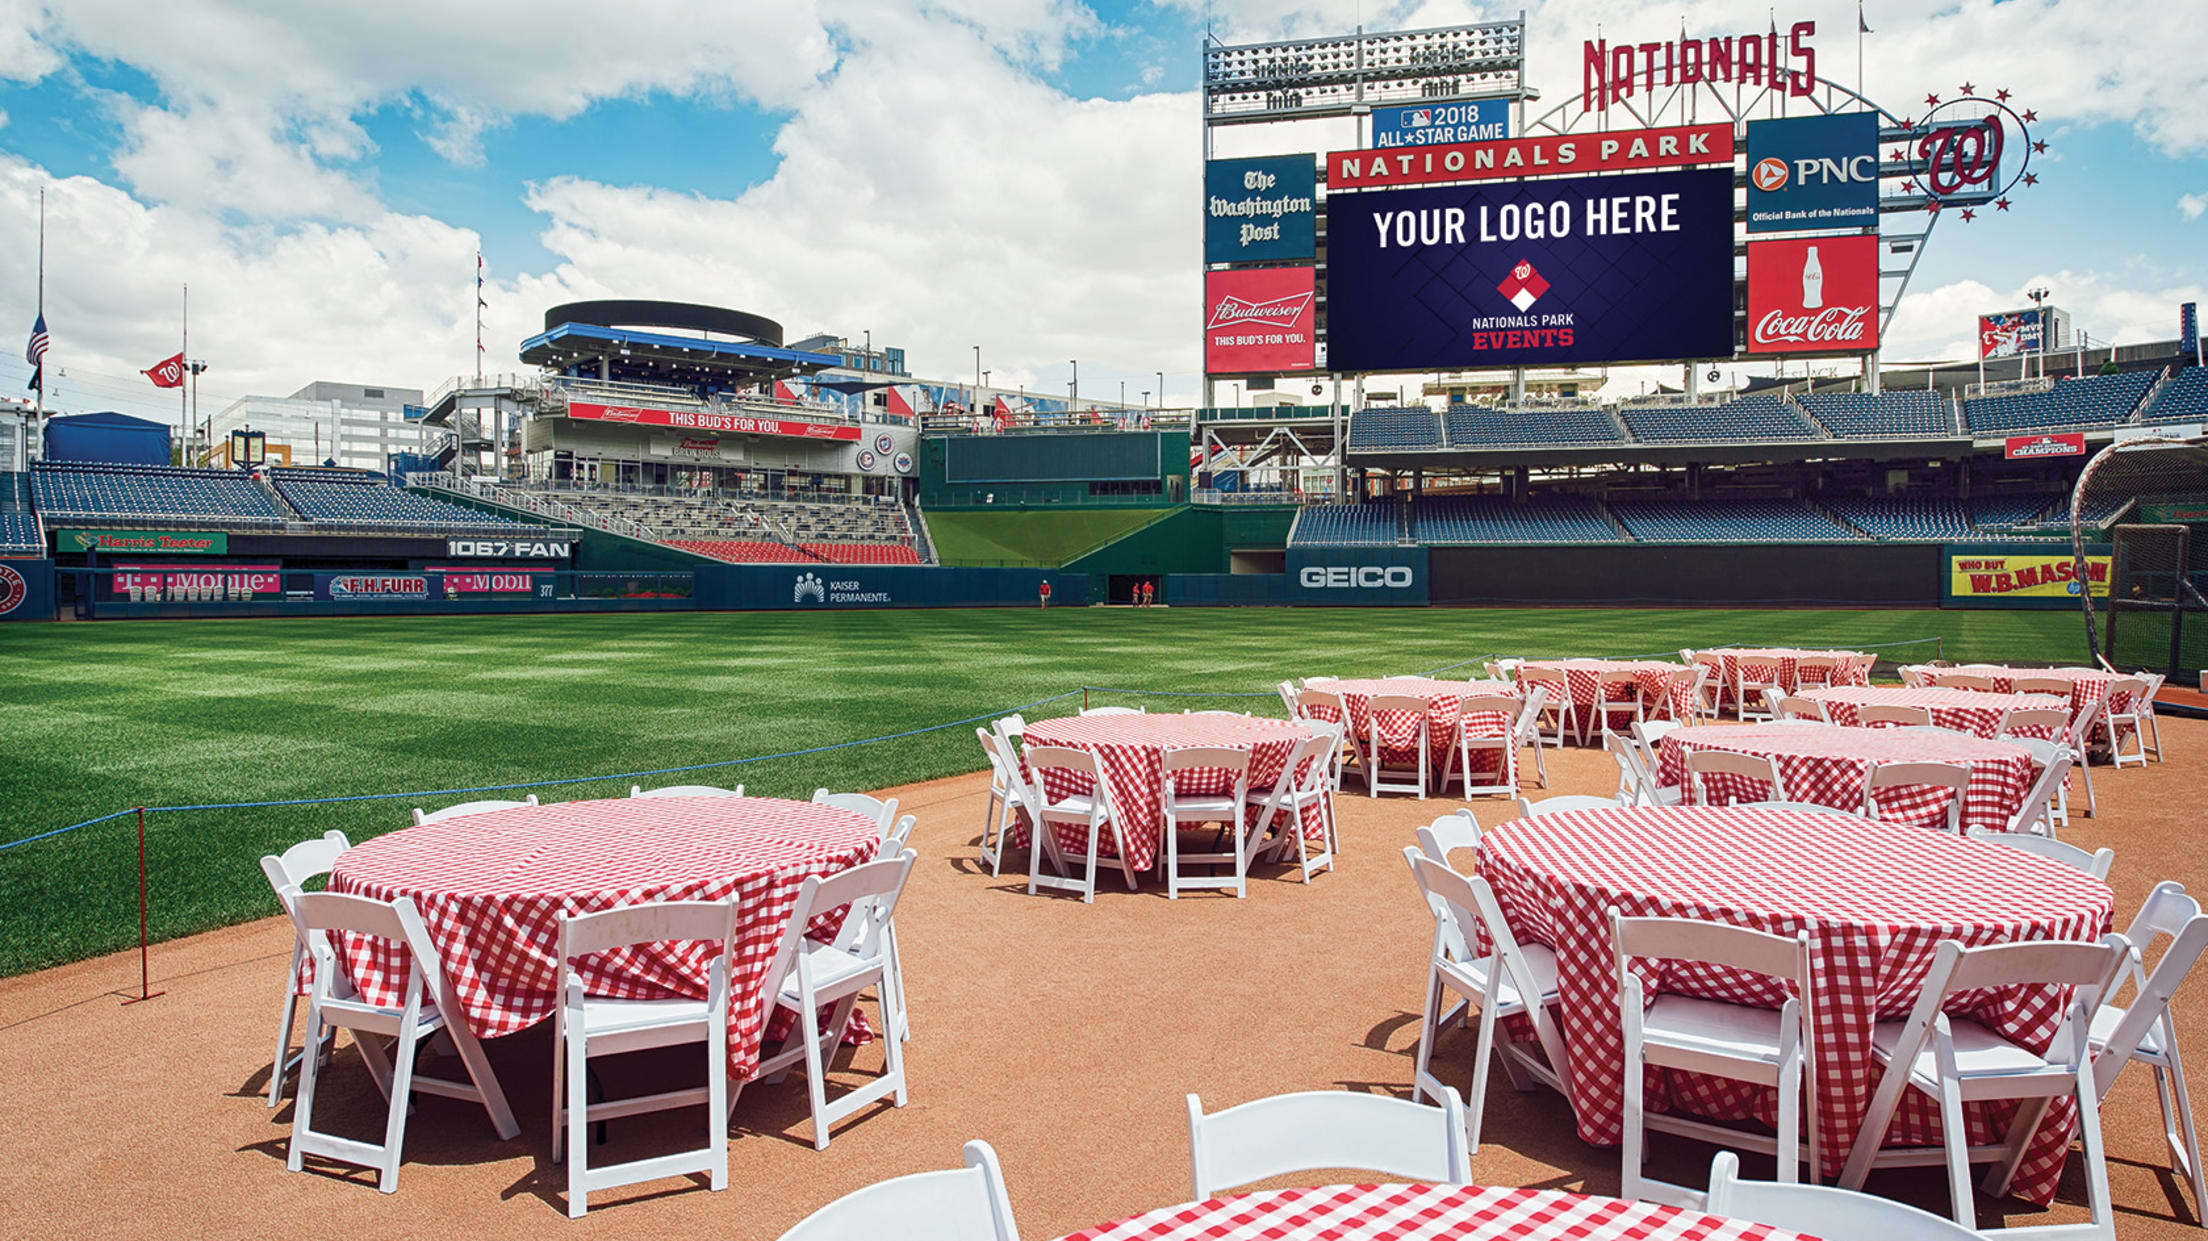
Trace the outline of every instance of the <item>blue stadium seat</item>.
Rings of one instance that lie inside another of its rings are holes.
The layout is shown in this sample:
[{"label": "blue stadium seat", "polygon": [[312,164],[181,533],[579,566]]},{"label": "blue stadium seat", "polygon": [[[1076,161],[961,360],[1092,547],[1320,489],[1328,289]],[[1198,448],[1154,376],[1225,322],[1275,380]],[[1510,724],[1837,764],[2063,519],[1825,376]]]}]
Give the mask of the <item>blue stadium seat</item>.
[{"label": "blue stadium seat", "polygon": [[1398,542],[1398,524],[1397,505],[1390,501],[1370,501],[1350,504],[1314,504],[1303,507],[1293,527],[1291,543],[1298,546],[1344,546],[1393,545]]},{"label": "blue stadium seat", "polygon": [[1476,448],[1618,444],[1626,441],[1619,426],[1605,410],[1587,406],[1517,407],[1450,406],[1444,417],[1444,432],[1451,448]]},{"label": "blue stadium seat", "polygon": [[1369,407],[1352,413],[1348,436],[1348,448],[1352,451],[1366,451],[1440,448],[1443,444],[1438,420],[1432,409],[1421,406],[1411,407]]},{"label": "blue stadium seat", "polygon": [[2004,394],[1967,399],[1964,410],[1972,433],[1983,435],[2002,435],[2028,431],[2109,427],[2128,421],[2160,376],[2155,370],[2059,379],[2048,391]]},{"label": "blue stadium seat", "polygon": [[2208,367],[2192,366],[2179,372],[2155,397],[2153,402],[2141,417],[2141,421],[2150,425],[2175,422],[2191,422],[2208,420]]},{"label": "blue stadium seat", "polygon": [[35,505],[44,518],[111,521],[174,520],[236,528],[282,527],[287,517],[274,498],[250,477],[239,471],[63,462],[36,464],[31,477]]},{"label": "blue stadium seat", "polygon": [[18,512],[0,513],[0,556],[40,556],[45,552],[45,542],[40,522],[34,514]]},{"label": "blue stadium seat", "polygon": [[282,496],[305,517],[319,524],[402,530],[416,529],[434,532],[490,529],[505,532],[534,529],[512,519],[406,491],[390,485],[377,476],[342,471],[270,469],[269,476]]},{"label": "blue stadium seat", "polygon": [[1624,539],[1597,501],[1573,497],[1547,497],[1520,504],[1501,496],[1442,497],[1422,498],[1414,506],[1412,516],[1415,538],[1421,544],[1519,544],[1620,542]]},{"label": "blue stadium seat", "polygon": [[2059,518],[2067,520],[2068,495],[2027,494],[2019,496],[1974,497],[1968,503],[1970,523],[1980,533],[1997,533],[2016,528],[2029,529]]},{"label": "blue stadium seat", "polygon": [[1652,443],[1718,443],[1807,440],[1821,438],[1821,433],[1798,408],[1781,395],[1764,393],[1717,404],[1623,406],[1618,412],[1636,441]]},{"label": "blue stadium seat", "polygon": [[1647,542],[1796,542],[1857,540],[1862,537],[1798,500],[1633,500],[1612,502],[1610,510],[1635,539]]},{"label": "blue stadium seat", "polygon": [[1949,399],[1941,393],[1916,390],[1901,390],[1876,393],[1806,393],[1794,399],[1834,437],[1852,439],[1951,437],[1957,435]]}]

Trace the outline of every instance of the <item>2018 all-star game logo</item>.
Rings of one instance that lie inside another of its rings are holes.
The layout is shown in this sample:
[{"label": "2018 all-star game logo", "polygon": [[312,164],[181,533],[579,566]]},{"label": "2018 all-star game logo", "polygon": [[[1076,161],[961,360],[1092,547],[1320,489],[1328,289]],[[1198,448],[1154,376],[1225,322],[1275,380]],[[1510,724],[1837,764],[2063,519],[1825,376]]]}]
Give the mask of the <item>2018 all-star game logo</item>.
[{"label": "2018 all-star game logo", "polygon": [[27,596],[27,583],[20,573],[10,566],[0,565],[0,617],[10,613],[22,604]]},{"label": "2018 all-star game logo", "polygon": [[1522,313],[1527,311],[1551,286],[1527,260],[1520,260],[1497,287],[1498,291]]}]

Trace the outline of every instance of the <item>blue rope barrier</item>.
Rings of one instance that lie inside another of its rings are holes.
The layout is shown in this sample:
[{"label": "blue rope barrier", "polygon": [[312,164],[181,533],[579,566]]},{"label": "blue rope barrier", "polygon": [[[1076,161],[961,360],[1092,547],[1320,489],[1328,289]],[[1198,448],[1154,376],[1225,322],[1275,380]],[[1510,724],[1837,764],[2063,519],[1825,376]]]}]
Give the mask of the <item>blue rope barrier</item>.
[{"label": "blue rope barrier", "polygon": [[0,844],[0,851],[62,835],[86,827],[91,826],[135,813],[136,806],[99,817],[16,840]]}]

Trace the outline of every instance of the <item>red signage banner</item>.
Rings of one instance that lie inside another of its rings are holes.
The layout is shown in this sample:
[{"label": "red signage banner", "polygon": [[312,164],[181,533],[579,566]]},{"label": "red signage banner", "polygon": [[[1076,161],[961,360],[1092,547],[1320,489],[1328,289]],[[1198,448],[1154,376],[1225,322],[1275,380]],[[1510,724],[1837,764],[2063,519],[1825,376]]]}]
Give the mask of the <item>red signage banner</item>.
[{"label": "red signage banner", "polygon": [[672,410],[649,407],[608,405],[594,402],[570,401],[567,407],[567,416],[580,419],[731,433],[759,434],[832,441],[858,441],[863,435],[858,425],[838,424],[756,417],[689,410]]},{"label": "red signage banner", "polygon": [[495,569],[488,570],[472,567],[425,566],[425,572],[441,573],[446,594],[534,594],[539,582],[550,584],[555,580],[552,575],[532,572],[527,570]]},{"label": "red signage banner", "polygon": [[1311,370],[1315,363],[1315,270],[1310,266],[1213,271],[1206,274],[1205,368],[1211,374],[1260,374]]},{"label": "red signage banner", "polygon": [[161,564],[115,563],[111,586],[117,594],[129,594],[134,600],[146,595],[156,600],[179,599],[235,599],[282,591],[281,566],[272,564]]},{"label": "red signage banner", "polygon": [[1726,123],[1584,134],[1537,136],[1486,142],[1435,145],[1408,149],[1338,151],[1328,154],[1328,189],[1332,190],[1386,187],[1432,183],[1679,167],[1731,162],[1735,152],[1732,126]]},{"label": "red signage banner", "polygon": [[2085,451],[2085,438],[2083,433],[2052,433],[2007,437],[2005,444],[2004,459],[2031,459],[2083,455]]},{"label": "red signage banner", "polygon": [[1749,242],[1747,249],[1747,353],[1795,355],[1865,353],[1879,348],[1879,238],[1873,235],[1778,239]]}]

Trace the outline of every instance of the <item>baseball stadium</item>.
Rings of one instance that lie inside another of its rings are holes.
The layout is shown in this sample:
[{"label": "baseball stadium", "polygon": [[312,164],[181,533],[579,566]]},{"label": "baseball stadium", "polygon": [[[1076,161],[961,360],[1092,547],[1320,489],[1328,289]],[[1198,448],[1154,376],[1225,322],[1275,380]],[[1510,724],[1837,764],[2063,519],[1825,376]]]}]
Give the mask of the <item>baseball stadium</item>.
[{"label": "baseball stadium", "polygon": [[1580,81],[1529,82],[1527,19],[1201,48],[1202,223],[1202,265],[1183,289],[1204,336],[1195,402],[1043,396],[863,338],[786,331],[787,308],[668,299],[649,286],[551,305],[504,361],[418,389],[323,382],[173,424],[102,409],[0,411],[0,681],[10,796],[0,822],[0,1056],[19,1119],[11,1210],[22,1235],[255,1235],[285,1217],[385,1230],[593,1228],[606,1235],[838,1238],[2142,1238],[2198,1235],[2208,1190],[2178,1043],[2204,1022],[2199,772],[2208,752],[2208,383],[2194,302],[2169,304],[2162,339],[2092,340],[2050,296],[1981,308],[1967,359],[1889,361],[1880,345],[1936,232],[2020,202],[2056,127],[1990,94],[1894,110],[1815,70],[1816,23],[1644,43],[1585,38]]}]

